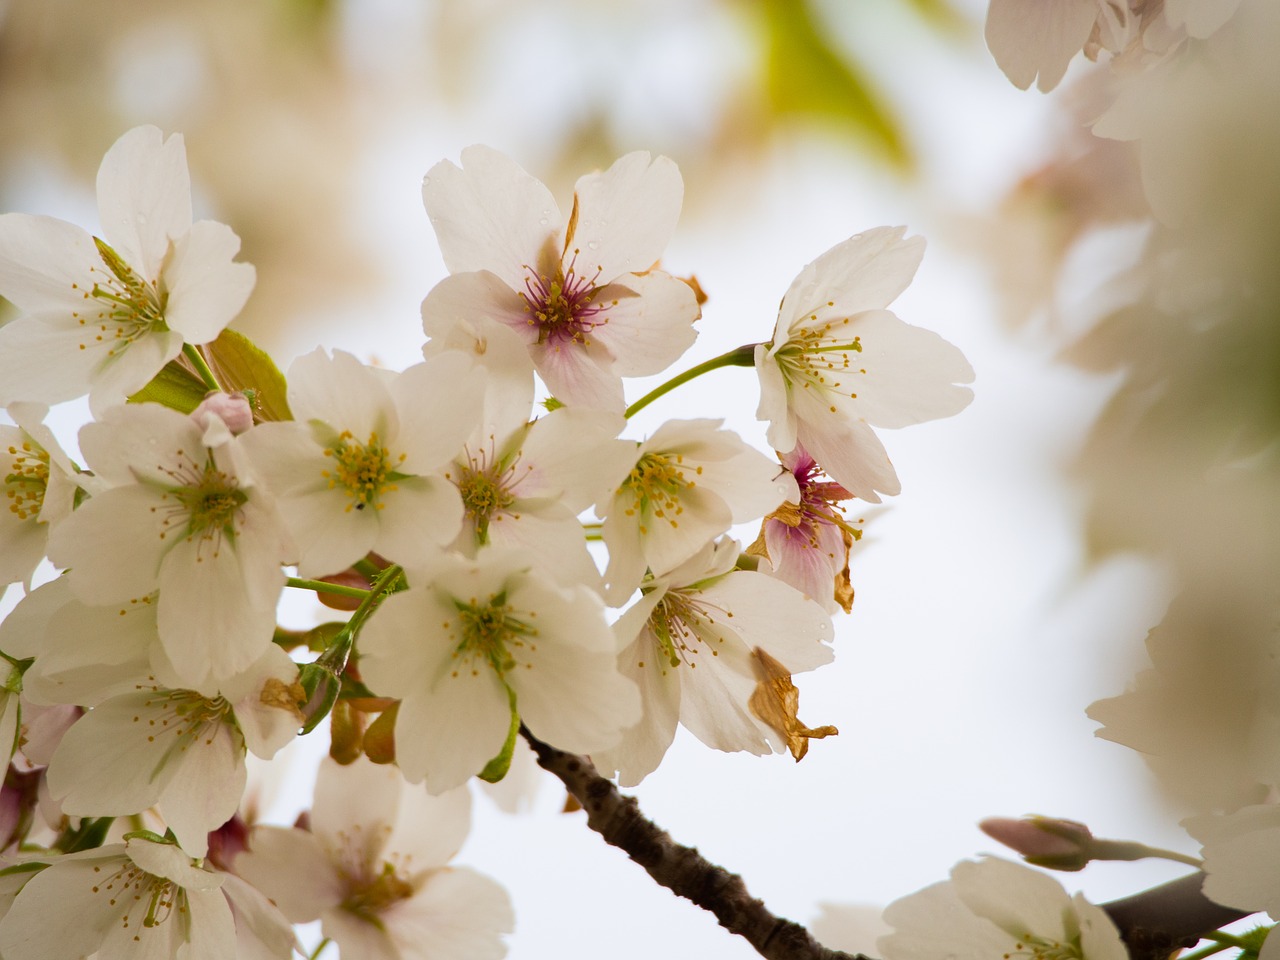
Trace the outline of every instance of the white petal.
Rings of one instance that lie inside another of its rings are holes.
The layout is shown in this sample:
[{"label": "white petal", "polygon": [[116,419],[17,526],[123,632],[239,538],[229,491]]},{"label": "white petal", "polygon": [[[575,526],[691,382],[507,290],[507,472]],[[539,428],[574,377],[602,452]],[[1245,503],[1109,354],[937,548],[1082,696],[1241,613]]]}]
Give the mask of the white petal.
[{"label": "white petal", "polygon": [[240,248],[240,238],[226,225],[209,221],[199,221],[192,226],[189,233],[175,244],[173,254],[165,269],[165,280],[170,292],[164,317],[170,328],[180,334],[187,343],[203,344],[216,339],[222,331],[242,310],[256,282],[256,270],[251,264],[233,261]]},{"label": "white petal", "polygon": [[403,960],[498,960],[506,955],[506,946],[499,936],[514,929],[514,916],[507,893],[498,883],[476,872],[463,868],[449,868],[432,876],[414,896],[396,904],[382,914],[382,919]]},{"label": "white petal", "polygon": [[439,355],[405,370],[392,385],[391,393],[400,415],[400,429],[396,439],[397,451],[406,454],[406,459],[398,469],[402,472],[424,474],[436,470],[457,456],[472,433],[480,424],[485,392],[485,375],[461,355],[455,353]]},{"label": "white petal", "polygon": [[940,882],[892,903],[884,910],[883,918],[896,932],[879,938],[876,945],[886,960],[936,960],[940,957],[952,957],[956,960],[988,960],[1013,952],[1015,939],[989,921],[975,916],[960,899],[952,882]]},{"label": "white petal", "polygon": [[1098,0],[991,0],[985,27],[987,45],[1006,76],[1020,89],[1026,89],[1039,74],[1038,88],[1043,92],[1051,91],[1062,78],[1070,61],[1085,46],[1098,13]]},{"label": "white petal", "polygon": [[637,684],[643,707],[643,714],[639,723],[627,729],[616,746],[593,754],[593,760],[604,773],[617,772],[619,786],[629,787],[637,785],[658,766],[673,741],[678,723],[681,692],[681,674],[662,660],[660,651],[655,648],[652,635],[644,630],[619,656],[620,673]]},{"label": "white petal", "polygon": [[422,565],[444,545],[455,538],[462,526],[463,506],[457,487],[440,477],[407,477],[396,482],[397,489],[386,494],[385,509],[379,511],[379,533],[372,547],[381,555],[403,565],[414,567]]},{"label": "white petal", "polygon": [[156,590],[160,563],[165,542],[162,536],[166,518],[155,493],[139,485],[106,490],[85,503],[51,532],[48,549],[50,559],[59,566],[76,568],[71,577],[72,588],[78,598],[89,604],[107,604],[148,595]]},{"label": "white petal", "polygon": [[514,290],[523,289],[526,264],[536,267],[547,252],[559,253],[558,233],[562,228],[561,214],[549,190],[506,156],[486,146],[475,145],[463,150],[461,169],[447,160],[435,165],[423,180],[423,200],[449,271],[455,274],[486,269],[498,275]]},{"label": "white petal", "polygon": [[551,497],[559,500],[572,511],[580,511],[600,500],[610,497],[627,475],[635,460],[635,444],[629,441],[613,439],[625,424],[624,420],[605,411],[565,407],[539,418],[529,429],[521,448],[519,471],[518,492],[522,499]]},{"label": "white petal", "polygon": [[321,347],[294,360],[289,369],[288,394],[290,408],[299,422],[318,421],[330,428],[335,436],[343,431],[353,433],[353,443],[364,444],[368,442],[370,434],[376,432],[383,442],[399,430],[398,418],[386,382],[379,372],[363,364],[351,354],[336,349],[330,358]]},{"label": "white petal", "polygon": [[567,240],[566,263],[578,250],[576,271],[582,276],[599,269],[601,282],[608,282],[626,273],[639,273],[649,270],[660,257],[676,226],[683,198],[683,183],[676,164],[662,155],[651,161],[648,152],[633,152],[619,159],[605,172],[586,175],[578,180],[575,190],[578,214],[575,233]]},{"label": "white petal", "polygon": [[834,655],[830,646],[834,632],[830,617],[814,602],[804,599],[801,594],[787,584],[760,573],[735,570],[701,591],[703,599],[728,614],[731,619],[717,618],[720,627],[727,627],[740,636],[748,648],[761,647],[785,665],[791,673],[805,672],[832,661]]},{"label": "white petal", "polygon": [[1070,897],[1057,881],[1030,867],[987,856],[979,861],[962,861],[952,869],[952,879],[958,896],[975,915],[989,920],[1015,937],[1029,933],[1062,943],[1077,935],[1077,930],[1068,928],[1064,920],[1068,914],[1074,915],[1069,907]]},{"label": "white petal", "polygon": [[377,765],[362,757],[352,764],[342,765],[326,756],[318,767],[310,829],[327,849],[328,855],[350,874],[374,875],[380,871],[391,829],[396,820],[406,783],[398,768],[393,765]]},{"label": "white petal", "polygon": [[605,299],[612,291],[623,294],[604,311],[607,322],[593,328],[592,336],[607,347],[614,358],[613,371],[623,376],[643,376],[660,373],[677,360],[693,343],[698,333],[692,324],[700,317],[700,308],[693,290],[683,281],[664,273],[656,271],[647,275],[622,277],[619,284],[602,289],[598,296]]},{"label": "white petal", "polygon": [[90,234],[80,227],[52,217],[15,213],[0,214],[0,293],[26,314],[67,318],[73,324],[72,311],[96,312],[96,304],[89,299],[93,286],[93,270],[103,266]]},{"label": "white petal", "polygon": [[250,835],[249,850],[236,857],[234,864],[236,872],[272,900],[290,922],[301,923],[317,920],[324,910],[340,903],[344,895],[343,885],[334,865],[325,854],[320,840],[315,835],[302,830],[258,825]]},{"label": "white petal", "polygon": [[902,489],[896,473],[879,438],[863,421],[843,419],[818,403],[813,403],[807,391],[799,391],[797,397],[799,420],[798,440],[820,464],[827,474],[860,499],[874,503],[880,502],[879,492],[895,496]]},{"label": "white petal", "polygon": [[149,282],[157,279],[171,239],[178,239],[192,227],[190,182],[183,138],[177,133],[166,139],[155,126],[141,126],[128,131],[115,142],[104,157],[97,176],[97,190],[99,213],[106,241]]},{"label": "white petal", "polygon": [[414,875],[446,864],[461,848],[469,832],[471,819],[471,793],[465,786],[434,796],[419,787],[406,785],[398,776],[402,792],[399,810],[386,849],[398,855],[401,861]]},{"label": "white petal", "polygon": [[223,825],[235,815],[244,791],[247,775],[244,759],[245,751],[242,736],[228,724],[222,722],[213,730],[193,741],[182,755],[172,760],[176,768],[158,803],[161,814],[185,851],[194,857],[205,857],[208,833]]},{"label": "white petal", "polygon": [[51,404],[87,394],[93,379],[109,348],[90,339],[87,344],[81,328],[73,322],[67,325],[61,318],[20,317],[0,327],[0,405],[7,405],[19,399]]}]

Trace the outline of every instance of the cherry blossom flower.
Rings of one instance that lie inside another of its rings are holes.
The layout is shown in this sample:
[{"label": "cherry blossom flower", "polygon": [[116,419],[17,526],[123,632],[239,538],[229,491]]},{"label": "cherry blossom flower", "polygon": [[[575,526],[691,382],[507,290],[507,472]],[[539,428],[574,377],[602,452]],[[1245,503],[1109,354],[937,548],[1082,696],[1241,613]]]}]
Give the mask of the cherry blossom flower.
[{"label": "cherry blossom flower", "polygon": [[[222,960],[234,956],[255,960],[286,960],[291,954],[293,938],[282,929],[279,914],[264,900],[247,895],[226,882],[235,878],[199,867],[179,846],[137,838],[59,857],[27,881],[0,924],[0,954],[32,960],[78,960],[91,955],[101,960],[172,960]],[[275,933],[269,940],[248,936],[254,930]]]},{"label": "cherry blossom flower", "polygon": [[463,529],[453,547],[469,557],[485,545],[523,549],[538,561],[540,568],[565,585],[581,584],[598,587],[601,576],[587,549],[579,513],[611,495],[631,467],[634,445],[614,438],[624,422],[620,416],[583,408],[563,407],[528,424],[526,409],[485,437],[475,436],[445,474],[459,489],[465,509]]},{"label": "cherry blossom flower", "polygon": [[863,531],[845,520],[840,502],[852,498],[852,494],[837,483],[820,480],[822,469],[799,443],[791,453],[779,455],[781,462],[794,475],[799,491],[798,501],[786,501],[764,519],[759,537],[746,552],[762,559],[760,570],[778,578],[821,604],[830,614],[841,608],[848,614],[852,608],[853,592],[849,572],[849,554],[853,543],[861,537]]},{"label": "cherry blossom flower", "polygon": [[483,395],[483,379],[461,353],[444,354],[396,375],[365,366],[352,355],[336,350],[331,358],[318,350],[297,359],[290,367],[289,400],[296,421],[260,424],[241,439],[254,465],[270,487],[297,547],[299,573],[306,578],[339,572],[373,551],[395,562],[416,566],[457,535],[464,509],[456,491],[438,472],[455,456],[478,421]]},{"label": "cherry blossom flower", "polygon": [[50,430],[42,422],[48,408],[38,404],[14,403],[7,409],[17,426],[0,425],[0,488],[5,496],[0,502],[0,594],[6,584],[20,581],[29,586],[31,574],[44,556],[50,526],[71,514],[78,488],[75,469]]},{"label": "cherry blossom flower", "polygon": [[57,565],[75,568],[69,576],[76,597],[90,605],[119,603],[158,592],[158,634],[170,661],[186,684],[193,687],[246,670],[269,647],[274,630],[276,604],[285,580],[280,566],[294,552],[270,498],[247,471],[244,454],[219,419],[204,432],[187,416],[154,404],[132,404],[107,410],[102,420],[83,427],[79,443],[88,463],[109,488],[97,493],[52,531],[48,555]]},{"label": "cherry blossom flower", "polygon": [[605,573],[607,601],[617,606],[624,602],[639,584],[647,566],[657,575],[665,574],[700,551],[707,542],[727,531],[732,524],[758,519],[785,500],[798,498],[793,476],[744,442],[734,433],[720,429],[720,420],[669,421],[638,447],[631,471],[609,502],[596,508],[604,520],[601,533],[609,549],[609,562]]},{"label": "cherry blossom flower", "polygon": [[83,816],[128,816],[155,806],[184,849],[195,856],[205,856],[208,834],[234,816],[246,785],[245,751],[267,760],[295,736],[302,721],[298,703],[306,698],[297,682],[298,668],[283,651],[273,645],[253,668],[218,687],[199,690],[175,688],[173,677],[137,681],[134,691],[104,699],[75,723],[62,739],[49,764],[49,789],[67,814]]},{"label": "cherry blossom flower", "polygon": [[0,292],[26,314],[0,329],[0,406],[19,400],[54,403],[88,393],[95,413],[141,389],[186,343],[202,344],[214,339],[241,310],[256,280],[253,266],[233,261],[241,242],[227,226],[209,221],[192,222],[190,181],[182,136],[165,138],[157,128],[143,125],[126,133],[107,151],[97,177],[99,215],[105,240],[94,237],[80,227],[50,217],[11,213],[0,216]]},{"label": "cherry blossom flower", "polygon": [[618,772],[621,785],[634,786],[657,767],[672,741],[678,721],[708,746],[724,751],[744,751],[759,755],[771,752],[771,742],[786,748],[748,706],[758,684],[752,652],[761,648],[798,674],[831,661],[832,623],[824,611],[783,582],[756,572],[734,569],[739,552],[737,543],[727,538],[707,544],[694,557],[663,576],[645,579],[642,598],[624,613],[614,628],[623,647],[618,660],[622,673],[638,683],[644,706],[644,718],[626,731],[617,747],[592,754],[599,767]]},{"label": "cherry blossom flower", "polygon": [[1043,93],[1052,90],[1062,78],[1071,59],[1084,48],[1105,4],[1097,0],[991,0],[985,27],[986,42],[998,64],[1014,85],[1025,90],[1039,76],[1038,87]]},{"label": "cherry blossom flower", "polygon": [[446,160],[430,169],[423,186],[424,201],[451,276],[435,287],[423,304],[424,329],[430,337],[443,336],[457,320],[482,315],[503,322],[523,337],[537,370],[554,395],[566,404],[581,404],[621,412],[624,404],[621,377],[657,374],[684,352],[696,337],[692,325],[701,312],[690,285],[653,268],[676,224],[683,196],[683,184],[674,162],[642,152],[627,154],[602,173],[587,174],[577,182],[572,213],[566,224],[550,191],[506,156],[481,145],[463,150],[461,168]]},{"label": "cherry blossom flower", "polygon": [[961,861],[952,871],[951,878],[891,903],[884,911],[884,919],[895,931],[878,939],[879,949],[885,960],[932,960],[944,956],[965,960],[986,960],[1007,955],[1023,955],[1064,960],[1124,960],[1129,954],[1108,914],[1078,894],[1071,898],[1055,880],[1031,868],[990,857],[977,861]]},{"label": "cherry blossom flower", "polygon": [[365,681],[382,695],[401,698],[396,723],[396,761],[410,782],[424,781],[434,794],[462,784],[501,752],[512,727],[513,708],[538,737],[572,752],[592,753],[616,743],[623,729],[640,718],[639,695],[633,683],[618,674],[615,643],[598,596],[586,587],[560,588],[523,556],[489,547],[472,560],[445,554],[430,566],[411,573],[411,589],[388,596],[360,635],[360,670]]},{"label": "cherry blossom flower", "polygon": [[[1280,807],[1275,804],[1258,804],[1243,807],[1228,814],[1207,815],[1190,818],[1183,823],[1189,832],[1203,843],[1204,877],[1203,893],[1217,903],[1240,910],[1265,911],[1273,917],[1280,913],[1280,885],[1277,881],[1275,866],[1280,850]],[[1264,960],[1276,960],[1280,955],[1280,939],[1269,937],[1260,954]]]},{"label": "cherry blossom flower", "polygon": [[862,500],[880,502],[877,491],[893,495],[901,490],[895,471],[871,426],[895,428],[956,414],[972,400],[971,390],[954,384],[971,382],[974,372],[958,349],[931,331],[906,324],[885,308],[908,286],[923,256],[923,238],[904,239],[905,228],[881,227],[843,241],[804,268],[784,296],[773,339],[756,347],[755,364],[762,385],[758,417],[769,421],[768,442],[784,454],[801,443],[833,479]]},{"label": "cherry blossom flower", "polygon": [[470,825],[470,795],[464,787],[435,797],[407,786],[394,766],[376,766],[363,758],[344,767],[327,758],[320,765],[309,830],[259,826],[250,835],[250,850],[235,858],[235,870],[273,900],[293,923],[321,920],[323,935],[335,941],[343,955],[371,960],[496,960],[507,952],[500,936],[513,930],[513,915],[506,892],[494,881],[467,868],[446,866],[461,846]]}]

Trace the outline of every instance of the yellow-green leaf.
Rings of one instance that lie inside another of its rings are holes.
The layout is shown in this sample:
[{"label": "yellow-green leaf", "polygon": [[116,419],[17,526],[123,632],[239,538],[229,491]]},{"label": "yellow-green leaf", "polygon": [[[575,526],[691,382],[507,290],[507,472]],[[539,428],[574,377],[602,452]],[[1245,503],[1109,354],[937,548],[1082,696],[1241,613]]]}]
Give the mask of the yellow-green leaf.
[{"label": "yellow-green leaf", "polygon": [[142,390],[129,397],[131,403],[151,402],[159,403],[185,414],[191,414],[208,392],[207,386],[185,365],[178,360],[170,361]]},{"label": "yellow-green leaf", "polygon": [[244,335],[226,328],[215,341],[200,348],[220,384],[228,391],[253,391],[255,419],[278,421],[293,419],[287,402],[285,378],[271,358]]}]

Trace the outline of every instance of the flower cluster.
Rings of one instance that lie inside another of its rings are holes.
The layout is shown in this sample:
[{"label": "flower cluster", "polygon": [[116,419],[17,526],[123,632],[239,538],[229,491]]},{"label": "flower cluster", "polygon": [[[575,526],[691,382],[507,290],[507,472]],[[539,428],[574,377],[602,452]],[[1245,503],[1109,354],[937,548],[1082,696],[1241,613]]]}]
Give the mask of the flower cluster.
[{"label": "flower cluster", "polygon": [[[6,514],[0,522],[4,582],[26,584],[45,556],[63,575],[29,592],[0,627],[0,650],[9,666],[0,730],[16,763],[39,772],[46,801],[8,854],[17,898],[0,924],[0,950],[28,951],[52,896],[75,902],[87,922],[65,946],[42,945],[40,957],[102,956],[183,955],[285,957],[294,946],[289,924],[317,920],[348,955],[392,958],[501,956],[511,908],[493,881],[447,864],[468,828],[467,781],[505,776],[520,729],[637,782],[658,766],[680,723],[716,750],[804,755],[809,740],[836,732],[802,725],[792,676],[832,660],[830,612],[849,607],[848,551],[856,535],[837,502],[898,492],[898,480],[872,426],[895,427],[956,413],[969,401],[972,372],[958,349],[886,310],[915,274],[924,242],[887,227],[853,237],[808,265],[786,294],[773,337],[706,366],[754,362],[761,380],[760,410],[781,463],[710,419],[670,420],[645,438],[627,437],[624,378],[660,373],[695,342],[697,287],[657,267],[682,205],[682,180],[673,162],[636,152],[578,181],[567,220],[546,187],[498,152],[477,146],[429,171],[422,193],[450,273],[423,301],[424,359],[397,373],[321,348],[295,359],[287,375],[228,325],[245,301],[255,277],[226,226],[192,221],[183,140],[144,126],[125,134],[104,158],[98,185],[104,240],[50,217],[0,216],[0,291],[26,314],[0,330],[0,398],[17,425],[4,428]],[[239,857],[226,832],[245,832],[246,754],[267,759],[329,716],[333,743],[307,827],[253,829]],[[314,591],[352,616],[301,635],[278,627],[276,609],[285,587]],[[80,430],[76,464],[42,423],[43,405],[88,393],[94,419]],[[748,554],[728,535],[735,524],[762,523],[761,547]],[[531,406],[537,379],[550,393],[541,410]],[[587,546],[593,539],[608,551],[602,571]]]}]

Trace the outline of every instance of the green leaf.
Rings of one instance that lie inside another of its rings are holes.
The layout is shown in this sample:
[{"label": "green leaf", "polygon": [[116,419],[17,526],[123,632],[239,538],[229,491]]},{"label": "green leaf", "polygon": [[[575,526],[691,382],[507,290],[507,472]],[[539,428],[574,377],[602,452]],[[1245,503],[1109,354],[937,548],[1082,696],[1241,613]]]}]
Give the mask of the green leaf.
[{"label": "green leaf", "polygon": [[161,404],[185,414],[191,414],[208,392],[208,387],[179,360],[170,361],[143,389],[129,397],[130,403],[152,402]]},{"label": "green leaf", "polygon": [[913,166],[914,160],[890,109],[874,89],[862,70],[828,42],[820,25],[815,23],[808,3],[803,0],[760,0],[766,43],[766,90],[773,109],[779,116],[802,116],[830,121],[860,135],[897,167],[906,171]]},{"label": "green leaf", "polygon": [[270,356],[242,334],[226,328],[215,341],[200,348],[220,384],[228,391],[253,391],[256,414],[255,420],[281,421],[293,419],[287,400],[286,380]]},{"label": "green leaf", "polygon": [[488,762],[478,776],[486,782],[497,783],[505,777],[509,770],[512,760],[520,726],[520,719],[516,709],[516,696],[513,690],[508,686],[509,703],[511,712],[511,722],[507,738],[500,753]]}]

